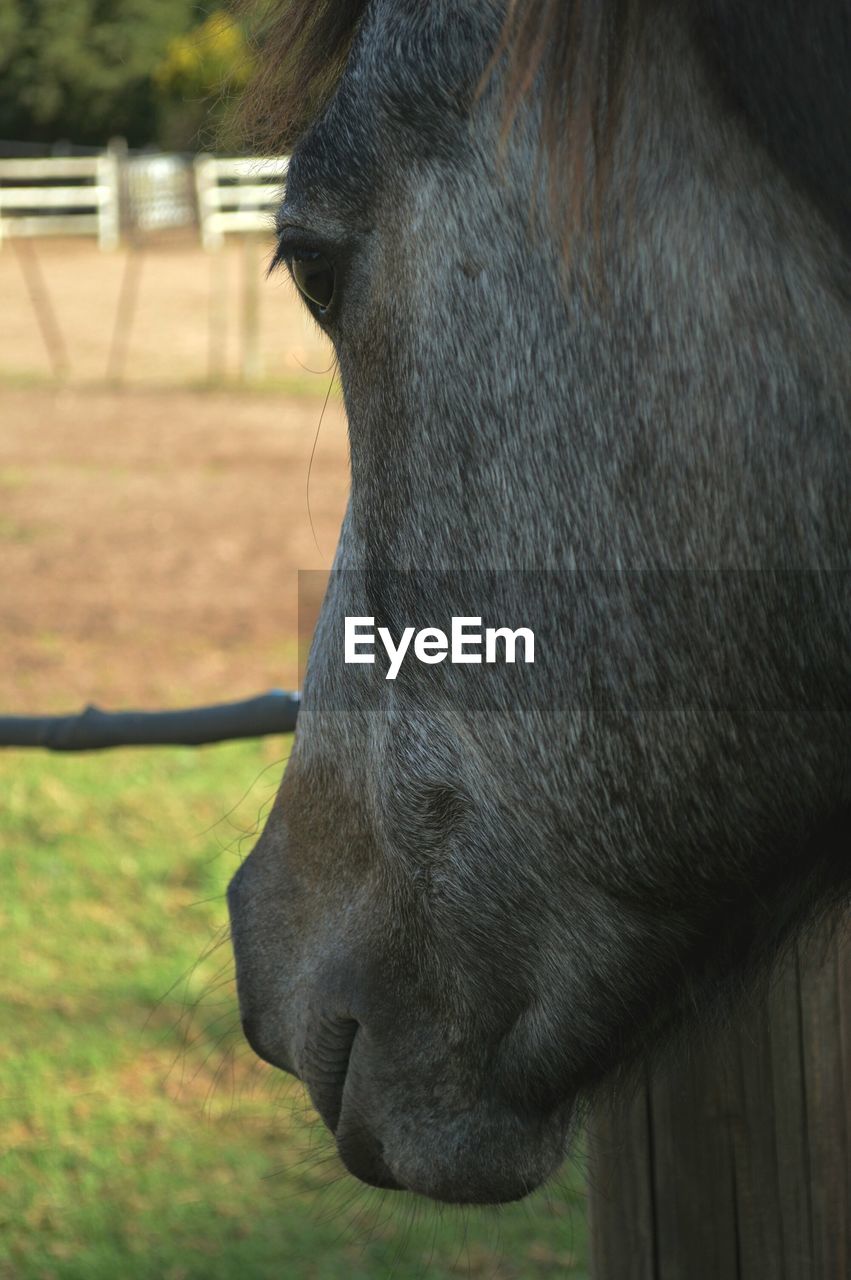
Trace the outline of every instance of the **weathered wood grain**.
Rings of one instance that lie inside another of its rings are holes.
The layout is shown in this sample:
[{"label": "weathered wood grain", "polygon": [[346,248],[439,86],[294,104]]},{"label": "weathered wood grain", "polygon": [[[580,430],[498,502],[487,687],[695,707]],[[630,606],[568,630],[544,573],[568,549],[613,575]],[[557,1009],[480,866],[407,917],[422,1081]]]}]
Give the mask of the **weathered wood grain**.
[{"label": "weathered wood grain", "polygon": [[851,914],[838,929],[825,930],[789,957],[773,980],[767,999],[743,1006],[732,1027],[707,1045],[655,1071],[630,1100],[599,1109],[590,1128],[590,1184],[593,1273],[595,1280],[848,1280],[851,1275],[851,1179],[848,1174],[851,1133]]}]

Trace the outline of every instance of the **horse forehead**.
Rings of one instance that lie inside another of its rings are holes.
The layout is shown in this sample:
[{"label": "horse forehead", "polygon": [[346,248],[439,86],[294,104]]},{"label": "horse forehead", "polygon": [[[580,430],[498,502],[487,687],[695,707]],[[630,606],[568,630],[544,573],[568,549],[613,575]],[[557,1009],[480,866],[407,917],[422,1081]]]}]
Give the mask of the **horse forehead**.
[{"label": "horse forehead", "polygon": [[500,33],[499,5],[490,0],[432,0],[426,5],[420,0],[373,0],[367,7],[359,32],[353,44],[347,71],[393,81],[401,77],[403,84],[436,87],[473,66],[478,68],[486,63],[483,47],[490,49]]},{"label": "horse forehead", "polygon": [[395,163],[438,156],[450,160],[498,30],[491,0],[438,0],[425,6],[421,0],[372,0],[353,44],[349,59],[328,107],[295,149],[292,181],[317,186],[345,183],[347,190],[365,204],[379,176],[391,172]]}]

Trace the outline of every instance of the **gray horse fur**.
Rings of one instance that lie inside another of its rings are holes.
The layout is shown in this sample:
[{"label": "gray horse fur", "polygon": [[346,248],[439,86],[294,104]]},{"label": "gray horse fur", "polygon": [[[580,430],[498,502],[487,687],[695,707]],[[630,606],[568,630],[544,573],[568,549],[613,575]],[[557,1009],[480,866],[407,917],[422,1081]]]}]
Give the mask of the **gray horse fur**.
[{"label": "gray horse fur", "polygon": [[[533,89],[503,146],[500,69],[476,92],[501,23],[494,4],[372,0],[333,98],[295,150],[279,221],[281,261],[319,251],[335,266],[335,297],[322,321],[336,349],[351,434],[351,498],[310,661],[294,752],[268,826],[229,890],[245,1032],[260,1054],[303,1077],[348,1166],[364,1180],[454,1202],[516,1199],[541,1182],[561,1163],[583,1101],[676,1033],[696,1026],[819,912],[848,897],[851,794],[851,467],[848,252],[839,197],[799,138],[778,163],[778,135],[755,136],[759,84],[747,117],[724,100],[684,4],[653,6],[627,61],[608,178],[564,250],[538,139],[541,108]],[[510,625],[534,627],[539,647],[532,681],[507,668],[489,682],[477,668],[407,664],[393,683],[378,668],[342,665],[343,616],[372,615],[395,631],[460,612],[483,613],[496,598]]]}]

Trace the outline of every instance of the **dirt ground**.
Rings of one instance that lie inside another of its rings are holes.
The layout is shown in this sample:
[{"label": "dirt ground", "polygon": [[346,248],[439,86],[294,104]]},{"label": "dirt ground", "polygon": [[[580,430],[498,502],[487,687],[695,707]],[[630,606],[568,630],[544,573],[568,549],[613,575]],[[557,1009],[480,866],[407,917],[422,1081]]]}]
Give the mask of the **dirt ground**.
[{"label": "dirt ground", "polygon": [[[261,394],[23,389],[0,389],[0,709],[13,713],[73,709],[91,699],[105,706],[167,706],[241,697],[273,687],[291,687],[297,678],[297,569],[327,568],[332,558],[348,485],[345,419],[339,399],[329,402],[317,437],[322,401]],[[317,440],[310,479],[310,515],[306,489],[313,440]]]},{"label": "dirt ground", "polygon": [[[124,386],[104,380],[128,249],[104,254],[91,241],[45,240],[16,250],[8,241],[0,251],[0,684],[0,712],[72,710],[90,700],[106,706],[168,706],[240,697],[297,682],[297,571],[330,565],[348,486],[346,425],[339,396],[332,392],[317,433],[331,379],[329,348],[286,281],[259,281],[258,294],[263,380],[257,389],[200,389],[209,371],[212,321],[216,340],[226,339],[225,383],[239,372],[241,279],[246,268],[262,273],[264,250],[247,253],[238,241],[213,256],[187,240],[158,241],[142,248],[136,314],[121,338],[127,349]],[[32,283],[32,255],[68,352],[69,374],[59,384],[53,380],[26,280]],[[210,306],[218,287],[228,289],[224,313]]]},{"label": "dirt ground", "polygon": [[[67,361],[67,378],[73,385],[118,377],[127,385],[190,385],[238,378],[242,360],[247,275],[257,281],[258,376],[264,380],[324,395],[330,358],[328,346],[283,272],[265,281],[263,274],[271,253],[271,244],[264,242],[248,248],[240,240],[230,240],[221,252],[208,253],[190,238],[151,238],[133,250],[100,251],[92,240],[71,238],[5,242],[0,249],[0,381],[23,383],[42,380],[54,371],[38,317],[58,330],[58,355]],[[124,313],[126,323],[116,325],[123,286],[126,299],[136,300]]]}]

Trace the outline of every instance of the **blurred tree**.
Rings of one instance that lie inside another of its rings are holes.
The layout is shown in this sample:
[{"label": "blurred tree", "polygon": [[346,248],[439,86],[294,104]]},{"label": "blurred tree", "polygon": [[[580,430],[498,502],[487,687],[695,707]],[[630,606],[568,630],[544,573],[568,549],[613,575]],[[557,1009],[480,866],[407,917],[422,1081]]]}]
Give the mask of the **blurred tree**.
[{"label": "blurred tree", "polygon": [[[59,140],[98,145],[120,133],[134,146],[155,143],[189,148],[212,106],[206,95],[214,94],[222,71],[225,83],[236,84],[227,60],[243,58],[238,29],[217,14],[224,0],[66,0],[0,0],[0,137],[24,141],[53,142]],[[175,72],[176,49],[191,50],[196,39],[200,51],[194,73],[182,79]]]},{"label": "blurred tree", "polygon": [[242,29],[227,12],[212,12],[200,25],[170,41],[163,59],[155,70],[154,77],[164,103],[170,103],[168,123],[165,132],[172,137],[192,134],[202,143],[214,144],[222,135],[222,114],[228,100],[246,84],[250,70],[250,55]]},{"label": "blurred tree", "polygon": [[248,51],[242,31],[232,17],[222,12],[215,12],[190,32],[170,40],[165,58],[155,71],[155,81],[165,90],[178,93],[185,97],[202,97],[241,88],[247,80],[249,69]]}]

